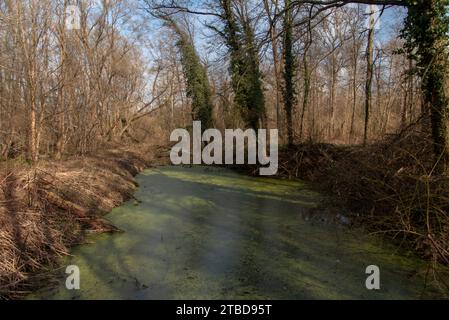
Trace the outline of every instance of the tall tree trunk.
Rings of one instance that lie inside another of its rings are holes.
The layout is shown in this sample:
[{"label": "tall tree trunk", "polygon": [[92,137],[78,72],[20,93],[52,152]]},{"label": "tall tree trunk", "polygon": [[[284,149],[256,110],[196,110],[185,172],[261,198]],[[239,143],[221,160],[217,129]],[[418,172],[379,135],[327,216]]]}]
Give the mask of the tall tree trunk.
[{"label": "tall tree trunk", "polygon": [[245,2],[240,2],[242,15],[238,23],[236,15],[233,8],[233,4],[232,0],[221,0],[220,4],[222,11],[221,18],[225,26],[223,36],[229,49],[231,58],[230,65],[231,81],[235,96],[234,100],[236,104],[240,109],[241,114],[246,126],[250,128],[256,129],[260,126],[260,122],[266,122],[265,100],[262,85],[261,74],[259,64],[259,52],[255,37],[254,32]]},{"label": "tall tree trunk", "polygon": [[357,104],[357,80],[359,61],[359,47],[357,43],[356,35],[353,31],[352,38],[352,52],[351,50],[352,58],[352,108],[350,124],[349,137],[349,143],[352,143],[355,131],[354,124],[355,120],[355,116]]},{"label": "tall tree trunk", "polygon": [[424,109],[423,113],[430,112],[430,117],[432,132],[435,159],[437,163],[436,168],[437,172],[442,173],[447,172],[449,165],[449,152],[448,123],[449,112],[448,107],[449,101],[445,87],[449,70],[449,48],[448,50],[449,42],[448,36],[449,32],[449,17],[447,14],[447,0],[417,0],[408,9],[408,14],[403,35],[407,41],[406,48],[411,58],[415,59],[417,63],[417,68],[422,80],[423,104]]},{"label": "tall tree trunk", "polygon": [[353,97],[352,106],[352,112],[351,117],[350,132],[349,137],[350,135],[350,141],[351,143],[354,135],[354,128],[355,116],[357,104],[357,83],[358,63],[358,58],[356,55],[354,62],[353,68],[352,89],[352,99]]},{"label": "tall tree trunk", "polygon": [[336,102],[336,89],[338,72],[336,64],[337,64],[335,52],[331,54],[331,72],[330,101],[330,106],[329,125],[328,138],[331,139],[333,138],[335,124]]},{"label": "tall tree trunk", "polygon": [[[268,18],[268,22],[270,26],[270,37],[272,49],[274,77],[275,77],[276,95],[275,107],[276,109],[276,126],[280,133],[281,140],[283,135],[282,133],[281,110],[280,111],[282,86],[281,82],[280,61],[279,57],[277,35],[276,24],[271,14],[270,8],[268,0],[263,0],[266,13]],[[274,16],[276,16],[278,11],[278,0],[272,0],[273,5],[274,3],[275,9]]]},{"label": "tall tree trunk", "polygon": [[368,141],[370,115],[372,99],[372,89],[374,61],[374,29],[376,21],[375,20],[373,9],[371,9],[369,29],[368,32],[368,39],[366,56],[367,68],[366,78],[365,95],[365,112],[364,131],[364,135],[363,142],[365,146]]},{"label": "tall tree trunk", "polygon": [[291,0],[285,0],[284,29],[284,43],[283,47],[284,63],[284,106],[286,113],[287,131],[288,139],[288,143],[290,146],[294,144],[293,129],[292,116],[292,112],[295,98],[294,85],[294,71],[295,65],[293,53],[293,26],[292,15]]},{"label": "tall tree trunk", "polygon": [[309,63],[309,50],[312,43],[311,26],[309,22],[307,33],[303,59],[303,73],[304,87],[303,102],[300,122],[299,139],[302,140],[303,136],[304,119],[310,103],[311,79]]}]

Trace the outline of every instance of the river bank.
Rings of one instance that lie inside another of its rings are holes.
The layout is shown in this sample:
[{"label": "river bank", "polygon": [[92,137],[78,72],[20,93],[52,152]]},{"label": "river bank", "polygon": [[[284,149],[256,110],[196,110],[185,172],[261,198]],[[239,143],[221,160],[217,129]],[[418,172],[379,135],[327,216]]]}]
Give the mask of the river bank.
[{"label": "river bank", "polygon": [[137,185],[134,176],[146,168],[166,164],[164,147],[154,144],[135,145],[137,146],[111,148],[94,156],[73,157],[59,161],[48,160],[40,162],[34,166],[17,163],[3,163],[0,172],[0,298],[7,299],[22,297],[35,287],[45,275],[45,269],[54,266],[59,257],[68,255],[70,247],[83,242],[86,233],[118,231],[115,227],[101,217],[132,197]]},{"label": "river bank", "polygon": [[[54,271],[56,280],[26,298],[30,299],[83,300],[111,299],[138,300],[182,300],[213,299],[236,300],[355,299],[445,299],[448,294],[426,278],[427,264],[414,254],[397,248],[381,238],[369,235],[362,230],[343,227],[330,221],[324,221],[316,216],[315,209],[322,205],[322,196],[303,181],[248,176],[225,168],[205,166],[163,166],[145,170],[136,177],[139,187],[134,194],[135,198],[112,210],[105,218],[125,232],[111,234],[91,235],[88,245],[74,246],[71,256],[61,261],[62,268]],[[370,265],[380,266],[381,290],[366,290],[366,268]],[[76,265],[80,271],[80,290],[67,290],[65,268],[69,265]]]},{"label": "river bank", "polygon": [[[52,267],[60,257],[68,255],[70,247],[83,242],[86,232],[105,233],[119,230],[101,217],[131,198],[137,186],[134,176],[147,168],[168,164],[168,148],[152,144],[123,148],[114,148],[93,157],[72,158],[61,161],[42,161],[35,167],[23,165],[5,165],[0,171],[0,298],[19,298],[35,288],[41,277],[45,277],[43,266]],[[407,249],[413,249],[422,257],[436,264],[440,262],[444,264],[447,250],[447,224],[443,223],[429,233],[428,226],[434,226],[439,213],[445,215],[447,203],[444,196],[445,177],[425,176],[423,170],[430,165],[425,163],[428,150],[412,143],[416,136],[408,135],[394,137],[394,141],[365,147],[359,146],[338,146],[322,144],[304,144],[280,150],[278,178],[307,181],[317,190],[329,196],[331,203],[326,203],[324,210],[320,207],[309,210],[309,217],[318,217],[347,225],[351,223],[358,224],[376,233],[385,233],[394,240],[400,240]],[[233,167],[247,174],[257,173],[257,168]],[[412,160],[416,158],[422,160],[422,167],[416,166]],[[429,208],[429,225],[425,221],[425,208]],[[134,205],[139,206],[139,199],[133,199]],[[427,187],[432,193],[425,193]]]},{"label": "river bank", "polygon": [[[335,208],[335,213],[342,212],[346,215],[350,215],[352,222],[365,228],[371,232],[385,235],[402,246],[414,251],[426,260],[436,265],[440,263],[449,266],[449,175],[435,173],[435,164],[433,159],[429,133],[423,132],[418,124],[398,134],[389,136],[385,140],[365,146],[361,145],[303,144],[282,148],[279,153],[279,170],[277,176],[290,179],[299,179],[309,182],[329,198],[330,202],[326,207]],[[257,175],[257,167],[250,168],[240,168],[247,173]]]}]

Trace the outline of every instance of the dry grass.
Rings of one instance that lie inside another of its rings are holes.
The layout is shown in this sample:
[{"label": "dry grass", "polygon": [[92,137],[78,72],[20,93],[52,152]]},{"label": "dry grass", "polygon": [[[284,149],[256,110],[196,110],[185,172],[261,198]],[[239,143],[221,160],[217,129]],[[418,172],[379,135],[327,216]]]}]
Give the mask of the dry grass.
[{"label": "dry grass", "polygon": [[361,216],[358,220],[374,232],[386,234],[405,243],[427,259],[449,265],[449,176],[435,174],[431,140],[429,134],[420,131],[420,125],[415,125],[397,135],[388,137],[385,141],[365,147],[357,146],[347,147],[327,145],[302,145],[282,151],[280,155],[280,175],[292,178],[299,178],[316,182],[322,188],[329,191],[340,205]]},{"label": "dry grass", "polygon": [[[37,167],[13,166],[0,170],[0,298],[20,297],[34,286],[34,276],[44,266],[54,264],[57,257],[68,254],[68,246],[82,242],[84,231],[104,232],[115,231],[115,228],[102,219],[102,215],[131,197],[136,186],[133,176],[147,166],[166,163],[165,156],[158,159],[157,155],[165,154],[159,147],[150,145],[137,148],[113,148],[94,157],[75,158],[58,162],[50,161],[40,163]],[[358,220],[374,232],[384,233],[394,238],[399,238],[411,248],[427,259],[449,265],[449,177],[434,174],[430,138],[428,134],[420,131],[420,126],[413,126],[400,134],[390,137],[383,142],[364,147],[309,144],[281,150],[279,162],[279,175],[291,178],[299,178],[317,183],[321,189],[328,190],[338,202],[337,206],[343,206],[360,215]]]},{"label": "dry grass", "polygon": [[52,161],[42,162],[33,167],[22,165],[9,165],[0,171],[0,299],[21,297],[34,286],[38,277],[34,276],[45,266],[54,264],[59,256],[68,255],[68,248],[72,245],[82,242],[85,231],[100,232],[117,231],[114,227],[100,217],[131,197],[136,187],[136,183],[133,177],[144,168],[165,161],[154,157],[162,151],[155,144],[135,147],[115,149],[93,157],[74,158],[58,162]]}]

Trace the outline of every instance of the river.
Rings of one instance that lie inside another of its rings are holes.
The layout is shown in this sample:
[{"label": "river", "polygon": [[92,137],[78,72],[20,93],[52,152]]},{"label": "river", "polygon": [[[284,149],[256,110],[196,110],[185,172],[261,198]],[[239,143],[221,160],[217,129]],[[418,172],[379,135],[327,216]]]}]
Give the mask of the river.
[{"label": "river", "polygon": [[[333,217],[315,213],[324,199],[302,182],[244,176],[226,169],[207,167],[163,167],[147,170],[137,177],[140,186],[135,195],[139,201],[131,200],[105,217],[125,232],[88,236],[89,244],[74,247],[71,257],[64,259],[57,274],[55,283],[31,295],[31,299],[291,299],[399,299],[444,298],[444,292],[425,284],[426,264],[414,255],[401,250],[387,241],[335,223]],[[66,290],[64,270],[66,265],[77,265],[80,270],[80,290]],[[365,281],[368,276],[365,271],[370,264],[380,267],[381,290],[366,290]]]}]

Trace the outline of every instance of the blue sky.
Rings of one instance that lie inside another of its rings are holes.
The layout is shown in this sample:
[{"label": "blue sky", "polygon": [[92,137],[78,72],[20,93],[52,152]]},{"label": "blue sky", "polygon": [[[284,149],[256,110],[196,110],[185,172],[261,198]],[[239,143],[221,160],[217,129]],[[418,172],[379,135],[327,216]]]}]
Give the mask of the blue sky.
[{"label": "blue sky", "polygon": [[[218,52],[218,48],[220,47],[220,43],[216,41],[216,38],[211,37],[212,31],[204,27],[203,22],[211,19],[210,17],[200,16],[195,16],[191,15],[190,18],[196,21],[195,26],[195,39],[197,48],[199,53],[204,59],[206,58],[214,60],[218,58],[221,60],[223,56],[224,52]],[[397,33],[404,18],[406,11],[398,7],[392,7],[385,10],[380,20],[381,24],[380,29],[376,31],[376,41],[385,42],[398,35]],[[138,20],[142,18],[146,20],[148,29],[144,29],[146,30],[145,38],[151,41],[157,39],[161,24],[156,21],[156,19],[147,15],[139,17],[139,13],[138,12],[134,18]],[[132,30],[122,30],[122,34],[125,36],[133,37]],[[209,9],[198,6],[199,2],[195,2],[195,9],[205,11]],[[136,4],[142,3],[138,0],[127,0],[131,3]],[[145,53],[146,49],[142,48],[145,56],[151,60],[150,56]],[[365,11],[363,7],[367,7],[362,4],[362,10]],[[256,1],[263,1],[261,0],[253,0]],[[351,6],[355,6],[353,3]]]}]

